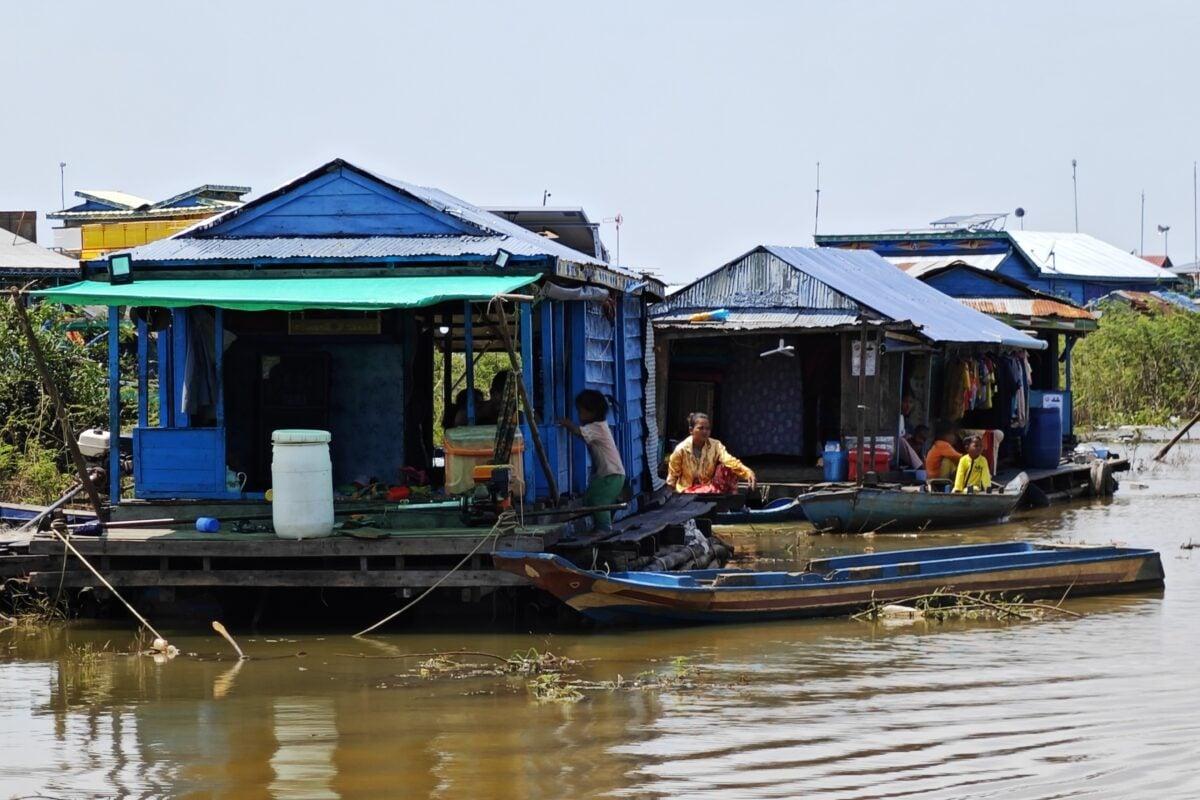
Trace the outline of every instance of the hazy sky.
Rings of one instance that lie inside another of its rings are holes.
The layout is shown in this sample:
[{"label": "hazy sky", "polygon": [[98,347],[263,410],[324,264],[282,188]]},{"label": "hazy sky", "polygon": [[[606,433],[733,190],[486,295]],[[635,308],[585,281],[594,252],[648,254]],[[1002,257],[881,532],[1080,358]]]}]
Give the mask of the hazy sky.
[{"label": "hazy sky", "polygon": [[539,204],[546,188],[553,204],[582,205],[594,219],[623,213],[621,261],[676,281],[696,276],[760,243],[811,245],[815,161],[822,162],[821,231],[851,233],[920,225],[947,214],[1027,208],[1027,229],[1072,230],[1071,158],[1079,159],[1079,228],[1129,250],[1139,245],[1139,192],[1146,191],[1146,253],[1163,251],[1154,224],[1171,224],[1171,256],[1191,261],[1193,242],[1192,164],[1200,155],[1197,101],[1200,5],[1188,2],[791,2],[416,3],[112,2],[103,3],[5,2],[0,27],[0,68],[7,97],[0,109],[0,209],[59,207],[59,160],[67,162],[66,190],[112,187],[157,200],[203,182],[240,183],[261,193],[337,155],[417,184],[435,185],[477,204]]}]

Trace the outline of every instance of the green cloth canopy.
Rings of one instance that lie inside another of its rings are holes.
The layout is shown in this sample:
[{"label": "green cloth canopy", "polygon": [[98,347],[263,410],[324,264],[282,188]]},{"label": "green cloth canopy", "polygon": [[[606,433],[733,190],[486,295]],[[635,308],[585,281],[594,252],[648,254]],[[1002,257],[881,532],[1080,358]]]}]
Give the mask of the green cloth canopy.
[{"label": "green cloth canopy", "polygon": [[118,285],[97,281],[86,281],[31,293],[48,300],[72,305],[135,306],[173,307],[207,306],[246,311],[329,309],[365,311],[424,307],[451,300],[487,301],[499,294],[511,293],[537,280],[541,276],[432,276],[166,279],[146,279]]}]

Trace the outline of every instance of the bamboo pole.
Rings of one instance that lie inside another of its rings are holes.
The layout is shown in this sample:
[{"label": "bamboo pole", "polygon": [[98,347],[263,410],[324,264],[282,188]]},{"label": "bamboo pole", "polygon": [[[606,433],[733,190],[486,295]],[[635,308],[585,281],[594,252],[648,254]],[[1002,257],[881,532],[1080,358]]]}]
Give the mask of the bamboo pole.
[{"label": "bamboo pole", "polygon": [[502,303],[497,304],[501,323],[496,326],[508,354],[513,374],[513,379],[517,381],[518,392],[525,411],[528,425],[540,465],[546,477],[552,500],[556,506],[560,497],[556,480],[539,433],[536,415],[526,390],[508,327],[507,316]]},{"label": "bamboo pole", "polygon": [[52,526],[51,533],[62,542],[65,546],[102,584],[106,588],[129,610],[138,621],[156,637],[156,649],[166,651],[166,640],[112,585],[75,547],[70,541],[69,534],[64,535],[60,530]]},{"label": "bamboo pole", "polygon": [[[63,401],[43,356],[40,346],[21,301],[21,291],[15,287],[11,287],[10,292],[18,321],[29,343],[34,360],[41,377],[45,392],[52,400],[66,446],[76,469],[80,482],[88,496],[99,521],[104,520],[104,509],[102,501],[88,471],[87,465],[79,449],[73,429],[68,419]],[[110,431],[109,447],[119,447],[119,431]]]},{"label": "bamboo pole", "polygon": [[1180,439],[1198,422],[1200,422],[1200,412],[1198,412],[1184,427],[1180,429],[1170,441],[1155,455],[1153,460],[1157,461],[1161,461]]}]

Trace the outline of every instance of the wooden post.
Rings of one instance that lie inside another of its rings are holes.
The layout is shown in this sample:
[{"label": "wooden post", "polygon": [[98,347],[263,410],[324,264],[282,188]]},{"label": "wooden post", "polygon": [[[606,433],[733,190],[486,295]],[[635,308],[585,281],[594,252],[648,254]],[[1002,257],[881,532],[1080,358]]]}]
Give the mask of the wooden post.
[{"label": "wooden post", "polygon": [[109,499],[111,507],[119,504],[121,490],[120,479],[120,388],[119,345],[119,328],[120,306],[108,306],[108,361],[109,383]]},{"label": "wooden post", "polygon": [[172,341],[174,326],[174,312],[168,309],[171,319],[168,327],[158,333],[157,340],[157,369],[159,385],[159,427],[168,428],[174,426],[174,389]]},{"label": "wooden post", "polygon": [[875,421],[871,434],[870,461],[871,472],[876,474],[876,441],[877,435],[882,425],[882,409],[883,387],[882,374],[883,360],[882,356],[884,333],[881,329],[877,334],[875,344],[876,366],[875,379],[877,399]]},{"label": "wooden post", "polygon": [[[519,328],[521,359],[521,369],[520,378],[523,390],[528,398],[532,393],[534,372],[532,303],[522,303],[518,306],[519,312]],[[526,414],[527,424],[531,431],[537,430],[538,439],[540,443],[539,419],[536,412]],[[526,497],[531,503],[536,496],[536,486],[534,481],[527,478],[525,488]],[[523,454],[524,470],[527,476],[533,473],[532,457],[527,451]],[[546,453],[545,473],[548,479],[552,479],[554,470]],[[540,421],[547,421],[544,413]]]},{"label": "wooden post", "polygon": [[452,408],[453,400],[452,392],[453,386],[452,370],[453,340],[453,315],[448,311],[444,311],[442,315],[442,327],[446,327],[446,333],[443,338],[444,351],[442,359],[443,397],[443,419],[445,419],[448,409]]},{"label": "wooden post", "polygon": [[137,354],[138,428],[144,428],[148,426],[148,404],[149,400],[148,379],[148,327],[143,319],[139,319],[137,323]]},{"label": "wooden post", "polygon": [[215,415],[217,428],[223,428],[225,417],[225,400],[223,366],[224,337],[223,332],[223,309],[218,307],[214,309],[214,357],[215,379],[214,383],[215,399]]},{"label": "wooden post", "polygon": [[21,301],[21,292],[13,287],[11,293],[16,312],[17,319],[28,341],[35,364],[41,377],[44,389],[54,406],[64,441],[83,487],[99,520],[104,520],[104,510],[102,501],[88,471],[87,466],[79,449],[75,434],[67,416],[65,406],[43,356],[40,346]]},{"label": "wooden post", "polygon": [[867,325],[865,318],[861,323],[859,346],[859,376],[857,391],[856,481],[857,485],[862,485],[865,469],[863,458],[863,442],[865,435],[866,363]]},{"label": "wooden post", "polygon": [[473,314],[471,301],[464,301],[464,349],[466,398],[467,408],[467,425],[476,425],[476,415],[474,392],[473,324]]},{"label": "wooden post", "polygon": [[1175,435],[1154,457],[1154,461],[1161,461],[1180,439],[1198,422],[1200,422],[1200,413],[1197,413],[1185,426],[1178,431]]},{"label": "wooden post", "polygon": [[541,357],[540,361],[542,388],[542,419],[547,436],[552,443],[548,454],[551,468],[557,477],[558,471],[558,455],[557,438],[559,434],[558,419],[558,412],[555,401],[555,384],[554,380],[555,354],[554,301],[546,299],[538,307],[538,315],[541,349]]}]

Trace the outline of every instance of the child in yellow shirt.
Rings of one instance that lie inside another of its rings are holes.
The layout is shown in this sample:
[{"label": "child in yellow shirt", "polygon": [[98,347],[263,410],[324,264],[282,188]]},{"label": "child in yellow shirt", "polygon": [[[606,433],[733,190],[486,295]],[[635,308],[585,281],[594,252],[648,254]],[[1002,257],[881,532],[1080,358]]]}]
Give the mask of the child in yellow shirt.
[{"label": "child in yellow shirt", "polygon": [[968,438],[966,452],[958,462],[953,491],[957,493],[972,492],[987,492],[991,486],[991,478],[988,463],[982,454],[983,446],[982,437],[976,435]]}]

